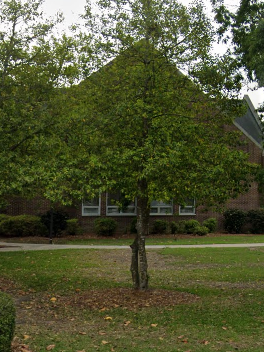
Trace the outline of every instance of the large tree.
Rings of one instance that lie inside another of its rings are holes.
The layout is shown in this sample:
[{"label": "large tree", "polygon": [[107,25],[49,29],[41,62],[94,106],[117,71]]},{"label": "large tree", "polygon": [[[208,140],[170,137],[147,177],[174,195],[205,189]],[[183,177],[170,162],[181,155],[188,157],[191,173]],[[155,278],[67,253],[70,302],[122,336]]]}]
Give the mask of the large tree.
[{"label": "large tree", "polygon": [[34,189],[39,191],[42,180],[46,181],[46,171],[49,167],[49,162],[60,149],[61,140],[57,126],[61,123],[66,100],[63,101],[63,87],[68,86],[77,79],[78,73],[74,38],[65,35],[55,36],[54,32],[56,25],[62,21],[61,15],[54,19],[47,19],[41,10],[42,0],[5,0],[0,3],[0,90],[0,198],[2,202],[9,195],[33,193]]},{"label": "large tree", "polygon": [[236,7],[232,6],[232,11],[223,0],[211,0],[216,15],[216,19],[220,26],[218,32],[220,36],[225,42],[230,40],[233,45],[234,52],[237,56],[240,65],[247,70],[250,80],[257,81],[260,86],[264,86],[264,5],[263,1],[257,0],[240,0],[239,5]]},{"label": "large tree", "polygon": [[132,246],[132,256],[131,269],[134,288],[148,289],[147,258],[145,248],[145,237],[148,233],[151,200],[167,201],[174,199],[179,203],[185,204],[186,198],[195,198],[198,204],[206,204],[210,206],[223,203],[231,197],[235,197],[248,188],[253,167],[247,161],[247,156],[236,148],[237,134],[229,132],[225,126],[232,123],[232,119],[243,112],[242,103],[236,99],[236,88],[240,88],[240,75],[236,73],[234,61],[229,57],[216,58],[211,55],[211,48],[215,38],[209,19],[204,15],[202,2],[196,1],[188,8],[173,0],[119,0],[105,1],[101,0],[93,8],[87,4],[85,18],[89,36],[93,41],[93,52],[98,71],[94,73],[73,92],[79,100],[79,140],[76,144],[81,156],[79,165],[83,179],[83,189],[92,196],[104,190],[111,191],[119,190],[127,200],[137,198],[137,234]]}]

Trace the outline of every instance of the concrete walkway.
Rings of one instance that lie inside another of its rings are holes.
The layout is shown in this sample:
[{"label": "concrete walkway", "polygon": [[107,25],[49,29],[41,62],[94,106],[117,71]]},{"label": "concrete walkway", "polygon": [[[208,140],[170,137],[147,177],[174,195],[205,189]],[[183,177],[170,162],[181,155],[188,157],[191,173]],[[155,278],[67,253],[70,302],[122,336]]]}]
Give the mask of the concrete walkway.
[{"label": "concrete walkway", "polygon": [[[14,243],[0,242],[0,252],[19,251],[44,250],[69,249],[130,249],[130,246],[106,245],[73,245],[51,244],[38,244],[18,243]],[[176,248],[247,248],[264,247],[264,243],[249,243],[245,244],[214,244],[192,245],[146,245],[146,249],[153,249]]]}]

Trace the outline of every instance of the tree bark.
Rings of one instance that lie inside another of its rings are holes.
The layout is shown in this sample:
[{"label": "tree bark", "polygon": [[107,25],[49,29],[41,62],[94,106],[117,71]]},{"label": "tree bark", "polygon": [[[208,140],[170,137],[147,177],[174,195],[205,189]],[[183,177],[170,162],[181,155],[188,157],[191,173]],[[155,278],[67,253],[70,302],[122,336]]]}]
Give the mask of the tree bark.
[{"label": "tree bark", "polygon": [[147,268],[148,270],[147,257],[145,247],[145,237],[148,233],[149,221],[149,206],[148,197],[144,195],[146,192],[147,186],[145,182],[141,181],[139,184],[140,194],[137,199],[137,235],[131,247],[132,251],[131,270],[133,285],[135,289],[146,290],[148,289],[148,277],[149,279]]},{"label": "tree bark", "polygon": [[136,237],[132,245],[130,246],[132,250],[131,266],[130,269],[132,276],[133,287],[136,289],[138,289],[140,285],[139,272],[138,253],[138,238]]}]

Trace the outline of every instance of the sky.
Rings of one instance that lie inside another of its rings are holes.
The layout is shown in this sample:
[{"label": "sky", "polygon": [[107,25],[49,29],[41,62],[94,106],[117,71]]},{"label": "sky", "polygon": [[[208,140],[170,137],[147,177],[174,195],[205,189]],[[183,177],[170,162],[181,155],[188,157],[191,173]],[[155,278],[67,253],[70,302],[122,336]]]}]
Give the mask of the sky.
[{"label": "sky", "polygon": [[[87,0],[45,0],[43,7],[44,12],[49,16],[53,16],[59,11],[63,13],[65,18],[65,26],[73,24],[71,23],[76,23],[80,21],[79,16],[80,14],[84,13],[84,8]],[[254,91],[250,90],[245,86],[241,94],[248,94],[253,104],[256,109],[264,100],[264,88],[259,89]],[[236,6],[239,2],[239,0],[226,0],[229,4],[231,8]],[[191,1],[189,0],[183,0],[181,1],[185,6]],[[208,8],[209,10],[209,6],[207,4]],[[205,1],[208,2],[208,0]]]}]

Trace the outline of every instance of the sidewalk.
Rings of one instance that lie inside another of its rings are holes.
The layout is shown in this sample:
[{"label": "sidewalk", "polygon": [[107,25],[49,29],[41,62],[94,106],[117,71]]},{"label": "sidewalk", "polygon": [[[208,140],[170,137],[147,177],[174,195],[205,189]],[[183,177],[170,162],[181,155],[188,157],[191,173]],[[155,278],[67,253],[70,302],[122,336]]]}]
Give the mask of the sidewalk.
[{"label": "sidewalk", "polygon": [[[0,242],[0,252],[20,251],[43,250],[69,249],[130,249],[129,246],[105,245],[72,245],[50,244],[36,244],[18,243],[14,243]],[[245,248],[264,247],[264,243],[250,243],[246,244],[215,244],[193,245],[146,245],[146,249],[153,249],[176,248]]]}]

